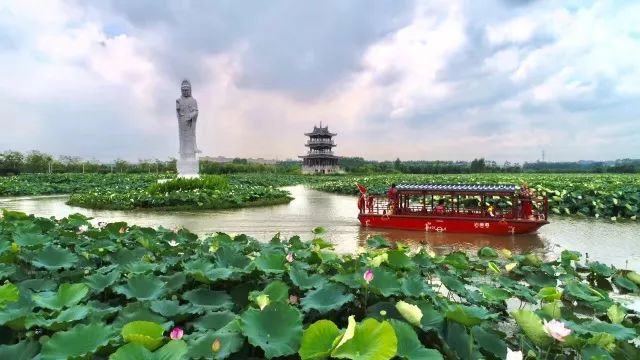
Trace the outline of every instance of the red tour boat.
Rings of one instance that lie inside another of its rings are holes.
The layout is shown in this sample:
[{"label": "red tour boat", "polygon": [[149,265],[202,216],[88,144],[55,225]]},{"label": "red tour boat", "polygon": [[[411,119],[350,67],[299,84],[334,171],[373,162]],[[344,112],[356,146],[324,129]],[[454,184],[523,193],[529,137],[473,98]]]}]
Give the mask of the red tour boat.
[{"label": "red tour boat", "polygon": [[531,233],[548,223],[548,197],[535,197],[525,184],[520,189],[515,185],[438,184],[403,184],[391,187],[387,197],[374,197],[367,194],[367,190],[364,186],[357,184],[361,194],[358,203],[359,213],[358,218],[363,226],[374,228],[389,228],[430,232],[444,232],[477,233],[503,235]]}]

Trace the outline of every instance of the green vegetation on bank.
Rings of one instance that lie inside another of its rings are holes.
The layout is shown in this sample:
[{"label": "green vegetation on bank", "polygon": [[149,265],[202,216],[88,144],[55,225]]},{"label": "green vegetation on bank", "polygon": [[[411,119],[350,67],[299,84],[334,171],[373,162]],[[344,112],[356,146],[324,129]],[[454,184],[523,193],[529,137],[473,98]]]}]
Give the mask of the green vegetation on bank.
[{"label": "green vegetation on bank", "polygon": [[437,255],[425,248],[413,252],[375,236],[368,241],[369,249],[350,255],[337,255],[316,228],[316,239],[306,243],[295,237],[262,243],[243,234],[233,237],[220,233],[202,239],[186,230],[150,229],[115,222],[95,227],[81,214],[58,220],[39,218],[6,211],[0,220],[0,359],[36,358],[43,359],[266,359],[505,359],[510,352],[521,352],[528,359],[639,359],[639,344],[631,342],[640,335],[640,316],[616,300],[620,294],[640,294],[640,274],[594,262],[584,262],[578,252],[564,251],[559,259],[546,261],[533,254],[516,254],[482,247],[474,257],[461,252]]}]

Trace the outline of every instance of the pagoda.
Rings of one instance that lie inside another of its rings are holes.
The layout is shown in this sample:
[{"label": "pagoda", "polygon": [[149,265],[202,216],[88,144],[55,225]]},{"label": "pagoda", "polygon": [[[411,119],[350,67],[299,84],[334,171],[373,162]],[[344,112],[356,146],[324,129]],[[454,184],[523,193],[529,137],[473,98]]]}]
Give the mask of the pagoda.
[{"label": "pagoda", "polygon": [[337,134],[329,132],[328,126],[322,127],[322,122],[319,127],[314,126],[313,131],[304,135],[310,137],[305,146],[309,148],[307,155],[299,157],[303,159],[302,174],[323,174],[344,173],[338,164],[339,157],[334,154],[333,149],[336,145],[332,139]]}]

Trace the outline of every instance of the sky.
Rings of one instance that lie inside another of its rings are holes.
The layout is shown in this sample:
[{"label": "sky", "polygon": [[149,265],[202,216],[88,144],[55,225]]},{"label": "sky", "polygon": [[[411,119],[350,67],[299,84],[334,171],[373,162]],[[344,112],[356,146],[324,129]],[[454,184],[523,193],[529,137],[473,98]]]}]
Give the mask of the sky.
[{"label": "sky", "polygon": [[191,81],[200,112],[197,127],[198,144],[204,155],[288,159],[306,153],[304,134],[321,122],[336,134],[336,154],[375,160],[470,160],[481,157],[497,161],[528,162],[539,160],[543,150],[547,161],[603,160],[640,157],[640,1],[630,0],[447,0],[415,1],[401,0],[245,1],[67,0],[0,0],[0,150],[37,151],[108,161],[118,158],[130,160],[177,157],[178,137],[175,101],[180,95],[180,83],[185,77]]}]

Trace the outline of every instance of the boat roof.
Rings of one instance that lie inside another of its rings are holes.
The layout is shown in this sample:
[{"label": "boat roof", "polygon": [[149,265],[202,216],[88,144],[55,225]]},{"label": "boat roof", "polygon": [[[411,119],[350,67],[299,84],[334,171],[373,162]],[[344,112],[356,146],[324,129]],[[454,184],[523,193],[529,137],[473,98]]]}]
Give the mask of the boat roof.
[{"label": "boat roof", "polygon": [[511,184],[400,184],[396,186],[398,191],[409,192],[424,192],[447,193],[453,192],[458,193],[513,193],[518,190],[518,186]]}]

